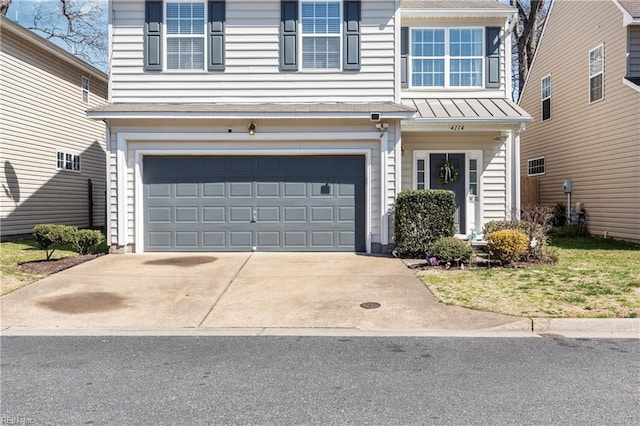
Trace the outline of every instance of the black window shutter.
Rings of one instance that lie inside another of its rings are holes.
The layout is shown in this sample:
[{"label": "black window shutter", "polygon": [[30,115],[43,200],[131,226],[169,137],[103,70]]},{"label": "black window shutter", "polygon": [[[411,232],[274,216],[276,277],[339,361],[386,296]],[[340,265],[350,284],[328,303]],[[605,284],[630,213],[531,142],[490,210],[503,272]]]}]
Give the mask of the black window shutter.
[{"label": "black window shutter", "polygon": [[501,43],[500,34],[501,31],[500,27],[486,27],[486,65],[485,88],[500,88],[500,47]]},{"label": "black window shutter", "polygon": [[408,79],[408,67],[409,45],[409,27],[401,27],[401,88],[409,88]]},{"label": "black window shutter", "polygon": [[162,36],[163,14],[163,1],[145,1],[145,8],[144,46],[144,70],[149,71],[162,71]]},{"label": "black window shutter", "polygon": [[361,0],[344,0],[344,11],[343,15],[344,21],[344,57],[343,70],[360,70],[361,66],[361,38],[360,34],[361,30]]},{"label": "black window shutter", "polygon": [[297,50],[298,42],[297,38],[298,16],[298,1],[282,0],[281,5],[280,41],[280,69],[283,71],[298,71],[298,55]]},{"label": "black window shutter", "polygon": [[225,69],[225,42],[224,38],[225,22],[225,1],[208,1],[208,39],[208,71],[220,71]]}]

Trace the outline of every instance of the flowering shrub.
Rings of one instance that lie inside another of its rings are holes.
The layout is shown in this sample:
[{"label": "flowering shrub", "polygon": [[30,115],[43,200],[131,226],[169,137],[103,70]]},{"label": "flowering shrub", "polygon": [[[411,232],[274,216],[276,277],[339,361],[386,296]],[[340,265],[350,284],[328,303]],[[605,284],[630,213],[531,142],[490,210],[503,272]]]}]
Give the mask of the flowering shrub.
[{"label": "flowering shrub", "polygon": [[526,252],[529,245],[529,239],[526,234],[515,230],[501,230],[493,232],[489,235],[487,247],[494,258],[503,262],[504,263],[510,263],[519,260]]}]

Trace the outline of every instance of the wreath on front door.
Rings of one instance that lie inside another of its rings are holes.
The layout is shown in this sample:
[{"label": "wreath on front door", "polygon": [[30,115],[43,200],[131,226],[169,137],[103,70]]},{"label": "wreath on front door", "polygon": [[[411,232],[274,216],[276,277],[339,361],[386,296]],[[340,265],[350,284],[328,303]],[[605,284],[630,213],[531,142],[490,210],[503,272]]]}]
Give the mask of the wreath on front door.
[{"label": "wreath on front door", "polygon": [[446,161],[442,164],[441,164],[437,171],[437,175],[436,177],[438,182],[443,185],[447,185],[452,184],[458,181],[459,176],[459,172],[457,167],[451,161]]}]

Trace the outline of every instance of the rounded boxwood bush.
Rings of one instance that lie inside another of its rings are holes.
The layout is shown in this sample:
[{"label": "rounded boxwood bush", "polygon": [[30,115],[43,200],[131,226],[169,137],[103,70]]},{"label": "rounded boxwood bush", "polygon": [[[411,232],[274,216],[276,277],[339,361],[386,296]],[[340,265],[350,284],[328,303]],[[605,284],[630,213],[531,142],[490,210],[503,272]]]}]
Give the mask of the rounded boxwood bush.
[{"label": "rounded boxwood bush", "polygon": [[487,247],[494,258],[503,262],[504,263],[510,263],[519,260],[527,251],[529,244],[529,239],[527,235],[517,230],[499,230],[491,233],[488,238]]},{"label": "rounded boxwood bush", "polygon": [[430,250],[430,255],[436,258],[439,262],[462,263],[469,263],[473,254],[473,250],[470,244],[467,242],[454,237],[446,237],[438,240],[433,244]]}]

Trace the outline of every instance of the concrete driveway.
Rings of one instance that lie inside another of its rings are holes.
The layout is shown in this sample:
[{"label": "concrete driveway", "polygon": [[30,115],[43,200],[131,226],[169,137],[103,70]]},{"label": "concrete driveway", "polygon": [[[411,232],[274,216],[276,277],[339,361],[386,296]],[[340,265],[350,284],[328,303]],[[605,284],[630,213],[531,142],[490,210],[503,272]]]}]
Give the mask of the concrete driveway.
[{"label": "concrete driveway", "polygon": [[[1,324],[3,330],[34,329],[197,329],[201,330],[234,329],[239,332],[250,329],[339,329],[370,331],[465,330],[498,330],[531,331],[530,320],[480,312],[439,304],[430,292],[415,278],[415,274],[398,259],[349,253],[332,254],[328,253],[295,254],[291,253],[201,253],[195,254],[152,254],[104,256],[51,276],[1,298]],[[364,309],[361,304],[373,301],[381,306],[373,309]]]}]

